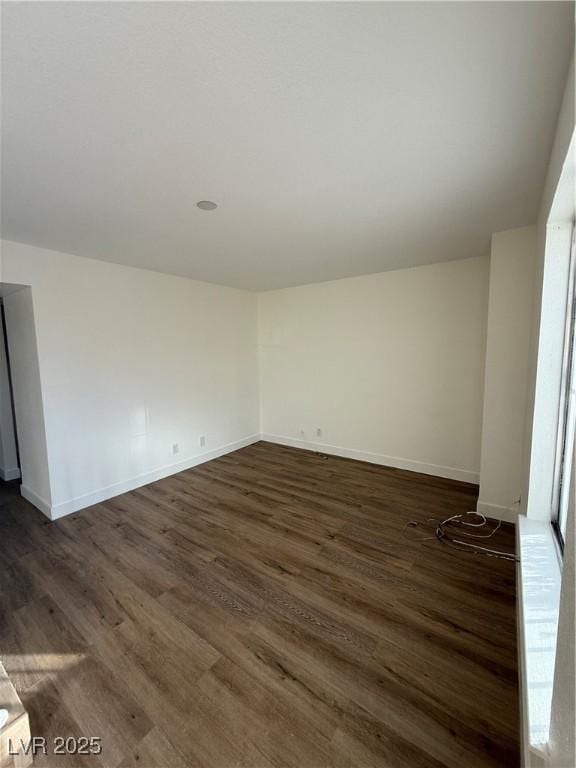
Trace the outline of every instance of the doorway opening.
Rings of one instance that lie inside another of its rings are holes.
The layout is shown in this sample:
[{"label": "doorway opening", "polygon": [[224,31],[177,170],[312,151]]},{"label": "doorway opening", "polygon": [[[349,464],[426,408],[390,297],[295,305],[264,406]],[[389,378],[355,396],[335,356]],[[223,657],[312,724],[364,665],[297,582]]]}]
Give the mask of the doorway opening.
[{"label": "doorway opening", "polygon": [[6,326],[5,310],[3,297],[0,296],[0,479],[1,483],[19,484],[21,480],[21,467],[17,425],[14,396],[14,388]]}]

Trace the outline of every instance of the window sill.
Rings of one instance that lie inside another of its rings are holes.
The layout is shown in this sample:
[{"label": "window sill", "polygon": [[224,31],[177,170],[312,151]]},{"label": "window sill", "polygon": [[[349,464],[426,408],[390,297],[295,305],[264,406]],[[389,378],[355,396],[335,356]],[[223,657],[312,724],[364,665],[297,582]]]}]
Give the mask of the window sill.
[{"label": "window sill", "polygon": [[549,735],[561,582],[561,568],[558,550],[551,525],[547,522],[531,520],[520,514],[517,527],[519,560],[517,585],[518,595],[518,618],[524,751],[524,765],[530,765],[529,753],[542,756],[546,751]]}]

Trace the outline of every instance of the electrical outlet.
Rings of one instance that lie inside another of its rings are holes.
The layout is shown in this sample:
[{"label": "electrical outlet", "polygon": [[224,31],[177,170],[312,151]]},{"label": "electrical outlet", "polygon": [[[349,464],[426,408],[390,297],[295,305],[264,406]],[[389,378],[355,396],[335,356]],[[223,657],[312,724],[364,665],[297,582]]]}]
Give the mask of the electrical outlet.
[{"label": "electrical outlet", "polygon": [[322,429],[319,427],[317,427],[316,430],[316,436],[318,437],[322,437]]},{"label": "electrical outlet", "polygon": [[302,439],[305,439],[305,430],[301,429],[300,431],[300,435]]},{"label": "electrical outlet", "polygon": [[178,443],[174,443],[173,445],[172,443],[172,454],[174,455],[178,453],[179,453],[179,445]]},{"label": "electrical outlet", "polygon": [[200,436],[199,441],[200,448],[201,447],[205,447],[206,443],[206,439],[205,436]]}]

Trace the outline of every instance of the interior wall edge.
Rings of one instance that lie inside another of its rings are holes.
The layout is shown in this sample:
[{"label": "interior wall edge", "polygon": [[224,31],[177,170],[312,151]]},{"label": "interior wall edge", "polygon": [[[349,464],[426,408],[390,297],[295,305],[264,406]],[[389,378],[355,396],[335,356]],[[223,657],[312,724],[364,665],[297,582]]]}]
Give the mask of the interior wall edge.
[{"label": "interior wall edge", "polygon": [[0,479],[6,482],[12,481],[21,478],[21,473],[19,467],[9,468],[4,468],[0,467]]},{"label": "interior wall edge", "polygon": [[488,517],[513,524],[517,523],[519,513],[516,507],[508,507],[478,500],[476,507],[476,511]]},{"label": "interior wall edge", "polygon": [[400,457],[396,457],[328,444],[312,442],[275,434],[263,433],[260,439],[264,441],[295,448],[303,449],[380,465],[465,482],[478,485],[479,479],[479,472],[459,468],[449,467],[426,463]]},{"label": "interior wall edge", "polygon": [[526,226],[493,233],[491,244],[482,417],[480,476],[480,499],[496,512],[509,517],[510,511],[516,516],[518,508],[517,500],[522,497],[522,468],[528,388],[531,337],[530,328],[533,311],[536,251],[536,227]]},{"label": "interior wall edge", "polygon": [[23,485],[50,506],[53,495],[51,477],[50,453],[45,415],[46,411],[45,394],[43,390],[43,374],[40,361],[36,307],[32,287],[24,284],[21,289],[13,292],[3,298],[7,338],[7,344],[13,387],[13,403],[18,443],[20,468]]},{"label": "interior wall edge", "polygon": [[28,501],[47,517],[51,520],[51,505],[48,501],[24,484],[20,486],[20,495]]}]

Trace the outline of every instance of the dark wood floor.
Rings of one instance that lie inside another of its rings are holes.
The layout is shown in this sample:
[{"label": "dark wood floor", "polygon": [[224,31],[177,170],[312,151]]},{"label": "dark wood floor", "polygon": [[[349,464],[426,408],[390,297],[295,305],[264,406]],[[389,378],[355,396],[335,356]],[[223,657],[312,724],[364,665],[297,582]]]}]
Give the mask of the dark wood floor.
[{"label": "dark wood floor", "polygon": [[[36,757],[37,766],[155,766],[213,768],[325,767],[460,768],[519,765],[515,620],[515,576],[513,563],[455,551],[436,541],[420,542],[405,523],[467,511],[475,507],[475,486],[261,443],[51,523],[8,488],[2,491],[0,565],[2,572],[0,648],[3,662],[30,714],[32,735],[55,736],[100,736],[104,747],[101,757]],[[513,532],[510,527],[499,533],[498,544],[513,549]]]}]

